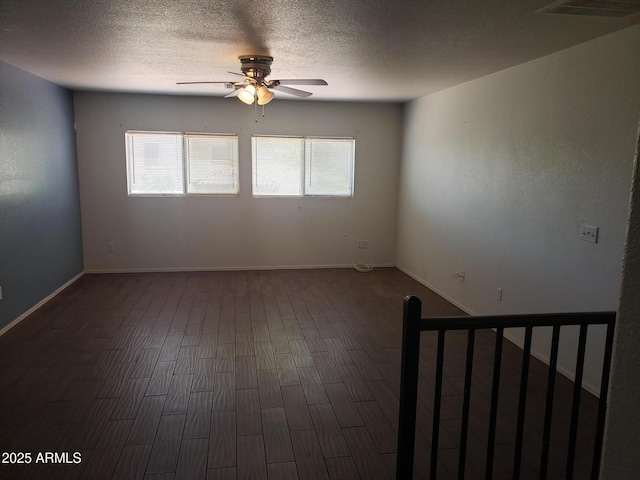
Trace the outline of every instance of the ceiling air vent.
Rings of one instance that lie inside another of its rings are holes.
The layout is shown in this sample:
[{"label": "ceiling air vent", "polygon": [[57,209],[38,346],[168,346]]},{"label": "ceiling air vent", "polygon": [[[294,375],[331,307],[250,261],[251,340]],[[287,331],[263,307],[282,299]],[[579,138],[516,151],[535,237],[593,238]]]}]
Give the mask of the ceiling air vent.
[{"label": "ceiling air vent", "polygon": [[559,3],[557,2],[550,6],[544,8],[539,12],[543,13],[562,14],[588,16],[615,17],[626,17],[640,12],[640,0],[567,0]]}]

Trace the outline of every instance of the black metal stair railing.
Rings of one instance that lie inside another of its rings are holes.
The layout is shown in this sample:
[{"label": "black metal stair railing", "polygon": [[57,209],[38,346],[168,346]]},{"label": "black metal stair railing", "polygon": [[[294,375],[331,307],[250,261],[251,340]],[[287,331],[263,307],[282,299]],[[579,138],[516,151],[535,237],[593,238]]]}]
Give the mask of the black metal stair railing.
[{"label": "black metal stair railing", "polygon": [[437,345],[431,446],[430,479],[436,480],[446,331],[468,330],[458,464],[458,479],[464,479],[465,473],[475,338],[477,330],[492,329],[496,331],[485,470],[485,479],[492,479],[493,473],[504,328],[525,328],[525,335],[521,368],[517,422],[512,472],[512,478],[519,479],[521,472],[527,390],[533,329],[537,327],[552,327],[552,335],[547,383],[539,478],[544,479],[547,475],[556,372],[561,326],[580,326],[569,430],[565,478],[569,480],[573,479],[576,450],[577,432],[587,336],[587,330],[590,325],[606,325],[606,339],[597,416],[591,476],[593,480],[598,479],[601,456],[615,320],[615,312],[602,312],[456,317],[441,317],[421,318],[421,302],[415,295],[404,298],[400,398],[396,476],[397,480],[413,479],[420,342],[420,331],[437,331]]}]

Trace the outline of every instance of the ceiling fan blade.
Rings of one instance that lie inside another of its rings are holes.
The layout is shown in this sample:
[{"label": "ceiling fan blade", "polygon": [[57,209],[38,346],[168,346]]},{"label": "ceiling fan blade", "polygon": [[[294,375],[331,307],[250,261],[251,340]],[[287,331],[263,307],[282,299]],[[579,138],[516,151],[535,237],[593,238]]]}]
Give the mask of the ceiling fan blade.
[{"label": "ceiling fan blade", "polygon": [[231,98],[235,97],[241,92],[242,88],[237,88],[223,97],[226,98]]},{"label": "ceiling fan blade", "polygon": [[243,77],[245,79],[245,83],[246,82],[256,83],[256,79],[254,78],[240,73],[228,71],[227,73]]},{"label": "ceiling fan blade", "polygon": [[281,85],[328,85],[326,81],[322,79],[280,79],[276,80],[272,80],[272,82],[276,82]]},{"label": "ceiling fan blade", "polygon": [[193,82],[177,82],[176,84],[180,85],[185,84],[225,84],[232,83],[234,82],[224,81],[195,81]]},{"label": "ceiling fan blade", "polygon": [[308,97],[312,95],[312,93],[301,90],[283,86],[277,84],[270,87],[271,88],[281,92],[286,93],[300,97]]}]

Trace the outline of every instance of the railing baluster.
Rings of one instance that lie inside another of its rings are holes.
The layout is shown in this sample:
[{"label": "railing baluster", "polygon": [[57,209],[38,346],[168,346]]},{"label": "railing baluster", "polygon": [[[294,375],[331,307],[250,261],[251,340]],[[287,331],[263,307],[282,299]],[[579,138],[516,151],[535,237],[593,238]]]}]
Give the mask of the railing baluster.
[{"label": "railing baluster", "polygon": [[567,454],[567,462],[565,476],[566,480],[571,480],[573,477],[575,453],[580,405],[580,399],[582,387],[582,382],[588,325],[582,323],[580,330],[574,384],[572,409],[568,449]]},{"label": "railing baluster", "polygon": [[436,479],[439,433],[441,401],[444,353],[445,341],[445,329],[440,329],[438,332],[438,339],[437,356],[434,401],[432,433],[431,457],[430,470],[430,478]]},{"label": "railing baluster", "polygon": [[411,480],[413,473],[413,466],[415,443],[416,411],[420,341],[420,333],[421,301],[413,295],[404,299],[401,369],[399,409],[398,440],[396,470],[396,478]]},{"label": "railing baluster", "polygon": [[485,475],[486,480],[491,480],[493,473],[493,462],[495,443],[495,435],[497,419],[497,413],[502,354],[504,328],[501,327],[496,329],[496,336],[494,356],[493,375],[492,384],[491,405],[487,446],[486,468]]},{"label": "railing baluster", "polygon": [[532,334],[532,327],[527,325],[525,332],[525,340],[522,358],[522,363],[518,415],[517,424],[516,439],[514,455],[513,478],[517,480],[520,476],[524,427],[526,403],[530,357]]},{"label": "railing baluster", "polygon": [[460,443],[458,469],[458,476],[459,480],[464,480],[468,430],[469,413],[470,405],[471,386],[473,363],[475,333],[475,329],[470,329],[468,332],[466,359],[465,378],[463,406],[461,426]]},{"label": "railing baluster", "polygon": [[548,466],[549,448],[551,425],[553,409],[556,371],[557,367],[557,360],[559,344],[560,326],[558,325],[553,327],[552,341],[548,371],[548,377],[546,395],[545,415],[542,446],[540,473],[539,478],[543,480],[546,478]]},{"label": "railing baluster", "polygon": [[611,320],[607,325],[607,331],[601,383],[595,438],[591,480],[598,480],[599,474],[602,451],[604,430],[607,402],[608,387],[612,354],[615,320]]}]

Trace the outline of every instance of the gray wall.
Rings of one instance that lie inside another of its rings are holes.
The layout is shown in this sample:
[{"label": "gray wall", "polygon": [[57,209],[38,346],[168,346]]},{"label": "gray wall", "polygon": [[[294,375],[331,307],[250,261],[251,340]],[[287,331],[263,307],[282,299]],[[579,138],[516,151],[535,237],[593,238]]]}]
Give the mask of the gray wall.
[{"label": "gray wall", "polygon": [[71,92],[0,61],[0,282],[4,299],[0,300],[0,330],[84,270],[83,263],[78,178],[73,125],[74,117]]},{"label": "gray wall", "polygon": [[[404,150],[400,178],[397,265],[474,314],[488,314],[599,310],[615,310],[617,306],[640,100],[640,27],[634,27],[408,103],[405,113]],[[597,366],[602,354],[602,331],[594,327],[588,344],[585,386],[597,391],[599,373]],[[561,369],[570,373],[574,368],[573,335],[565,335],[560,342],[567,345],[559,362]],[[597,245],[579,240],[579,230],[582,223],[600,226],[600,236]],[[534,350],[542,359],[548,354],[543,346],[546,333],[534,336]],[[467,272],[464,284],[451,276],[458,269]],[[496,289],[503,288],[502,302],[497,302]]]},{"label": "gray wall", "polygon": [[[193,269],[274,268],[324,266],[348,266],[358,262],[380,265],[394,265],[398,174],[401,150],[402,108],[400,104],[291,101],[278,97],[266,107],[266,116],[255,120],[254,108],[243,104],[236,99],[76,92],[75,101],[85,263],[87,272]],[[240,191],[238,196],[127,197],[124,135],[126,130],[144,130],[238,134]],[[251,138],[255,134],[356,137],[354,198],[253,198],[251,190]],[[356,250],[356,240],[368,240],[367,250]],[[115,253],[107,252],[107,242],[115,243]]]}]

